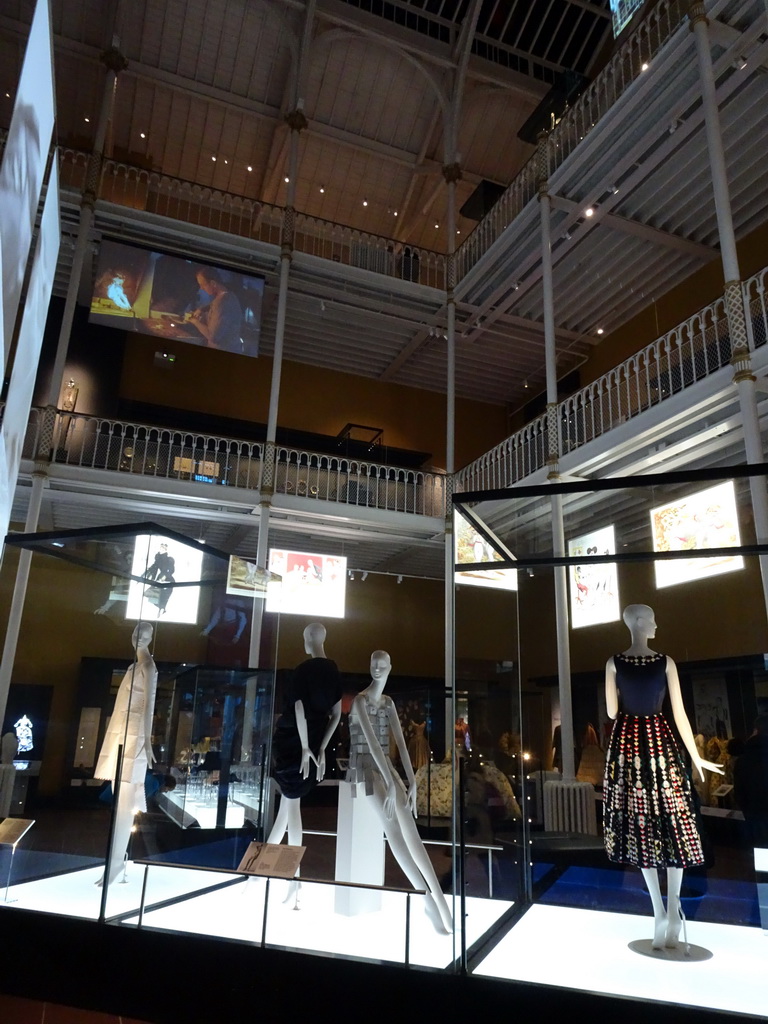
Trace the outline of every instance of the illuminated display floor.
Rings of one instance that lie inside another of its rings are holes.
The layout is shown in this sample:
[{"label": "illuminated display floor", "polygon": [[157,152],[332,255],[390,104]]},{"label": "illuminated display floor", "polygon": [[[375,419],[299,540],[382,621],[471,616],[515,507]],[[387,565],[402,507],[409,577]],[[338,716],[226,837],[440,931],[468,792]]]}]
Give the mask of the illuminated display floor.
[{"label": "illuminated display floor", "polygon": [[[289,883],[282,881],[271,881],[266,932],[267,944],[345,956],[404,962],[405,956],[406,896],[401,893],[383,892],[381,911],[351,916],[337,914],[334,907],[335,887],[331,884],[302,883],[298,910],[294,909],[294,901],[283,902]],[[144,914],[144,926],[211,935],[260,943],[264,912],[265,880],[254,878],[226,889],[204,895]],[[445,969],[455,958],[453,935],[438,935],[425,915],[421,897],[411,896],[410,963]],[[513,904],[506,901],[469,898],[467,904],[467,945],[480,938]]]},{"label": "illuminated display floor", "polygon": [[663,962],[631,952],[627,943],[652,936],[652,919],[625,914],[538,905],[531,908],[473,972],[478,975],[582,989],[600,993],[691,1005],[768,1017],[768,935],[760,928],[689,921],[688,936],[690,942],[708,949],[715,955],[705,962]]}]

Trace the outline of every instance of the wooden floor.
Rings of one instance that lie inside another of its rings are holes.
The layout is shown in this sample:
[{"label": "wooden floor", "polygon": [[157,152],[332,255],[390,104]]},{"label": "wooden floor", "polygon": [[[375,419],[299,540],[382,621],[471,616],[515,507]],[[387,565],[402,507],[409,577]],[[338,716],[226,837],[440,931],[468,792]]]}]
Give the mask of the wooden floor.
[{"label": "wooden floor", "polygon": [[5,1024],[152,1024],[148,1022],[111,1014],[76,1008],[0,994],[0,1020]]}]

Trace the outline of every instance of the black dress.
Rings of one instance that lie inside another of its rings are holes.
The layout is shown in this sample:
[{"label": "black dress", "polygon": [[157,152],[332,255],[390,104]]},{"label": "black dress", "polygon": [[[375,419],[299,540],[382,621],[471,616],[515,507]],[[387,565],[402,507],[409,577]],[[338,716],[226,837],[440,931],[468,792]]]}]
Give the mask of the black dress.
[{"label": "black dress", "polygon": [[666,691],[666,656],[661,654],[649,656],[626,656],[614,655],[619,702],[619,713],[614,724],[607,751],[604,782],[604,842],[610,861],[635,865],[641,868],[666,867],[683,868],[705,863],[691,790],[691,784],[680,750],[661,709]]},{"label": "black dress", "polygon": [[304,779],[301,773],[302,747],[296,722],[295,702],[302,700],[307,727],[308,744],[313,753],[318,754],[332,708],[342,699],[342,687],[340,674],[335,662],[326,658],[310,658],[297,667],[285,696],[283,712],[277,723],[272,744],[273,775],[283,796],[289,799],[298,799],[306,795],[317,785],[315,764],[311,762],[309,777]]}]

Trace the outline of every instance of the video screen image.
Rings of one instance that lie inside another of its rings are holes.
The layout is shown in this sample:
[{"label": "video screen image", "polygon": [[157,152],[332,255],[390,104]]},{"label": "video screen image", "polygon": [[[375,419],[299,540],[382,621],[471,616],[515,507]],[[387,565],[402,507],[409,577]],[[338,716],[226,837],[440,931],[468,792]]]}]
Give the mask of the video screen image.
[{"label": "video screen image", "polygon": [[140,333],[166,340],[172,340],[254,357],[258,355],[260,335],[264,280],[231,270],[214,267],[191,260],[138,248],[105,239],[101,244],[89,319],[91,323]]},{"label": "video screen image", "polygon": [[280,549],[269,549],[269,571],[281,577],[282,581],[269,582],[267,589],[266,610],[288,614],[311,615],[326,617],[343,618],[345,611],[345,595],[347,575],[347,562],[345,557]]}]

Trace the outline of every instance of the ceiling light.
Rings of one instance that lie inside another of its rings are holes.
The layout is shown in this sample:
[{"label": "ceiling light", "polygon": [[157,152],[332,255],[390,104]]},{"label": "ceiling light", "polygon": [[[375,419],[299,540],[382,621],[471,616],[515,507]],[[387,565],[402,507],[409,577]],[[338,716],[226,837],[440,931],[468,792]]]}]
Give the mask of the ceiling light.
[{"label": "ceiling light", "polygon": [[5,93],[6,98],[10,98],[10,95],[12,95],[8,92]]},{"label": "ceiling light", "polygon": [[528,379],[524,380],[523,385],[524,389],[528,389],[529,387],[529,385],[527,380]]},{"label": "ceiling light", "polygon": [[743,55],[739,55],[733,63],[733,68],[738,71],[745,69],[747,65],[747,58]]},{"label": "ceiling light", "polygon": [[585,216],[588,217],[592,217],[594,214],[594,208],[590,206],[586,208],[585,212]]},{"label": "ceiling light", "polygon": [[89,117],[85,117],[84,120],[86,123],[90,123],[90,121]]},{"label": "ceiling light", "polygon": [[461,233],[460,229],[457,229],[456,232],[456,234],[460,234]]},{"label": "ceiling light", "polygon": [[439,222],[436,222],[434,226],[436,230],[437,229],[439,228]]},{"label": "ceiling light", "polygon": [[641,65],[641,71],[643,71],[647,70],[649,65],[647,64],[649,63],[645,62]]},{"label": "ceiling light", "polygon": [[571,240],[571,235],[570,231],[566,230],[562,236],[562,239],[567,241]]},{"label": "ceiling light", "polygon": [[614,195],[618,194],[619,190],[619,187],[615,185],[611,185],[610,187],[609,185],[609,190],[610,194]]},{"label": "ceiling light", "polygon": [[520,285],[518,281],[514,281],[513,283],[512,281],[512,289],[513,291],[517,291],[519,289]]},{"label": "ceiling light", "polygon": [[227,164],[228,164],[228,162],[225,158],[224,163]]},{"label": "ceiling light", "polygon": [[362,575],[362,580],[364,581],[367,579],[368,575],[368,571],[364,571]]},{"label": "ceiling light", "polygon": [[252,172],[253,169],[251,165],[249,165],[248,164],[247,169],[248,172]]},{"label": "ceiling light", "polygon": [[140,138],[143,139],[147,138],[146,137],[146,134],[143,132],[140,133]]},{"label": "ceiling light", "polygon": [[367,199],[363,199],[362,204],[365,208],[366,207],[368,206],[368,203]]},{"label": "ceiling light", "polygon": [[215,155],[212,155],[211,160],[214,162],[216,162],[217,158]]},{"label": "ceiling light", "polygon": [[285,176],[284,178],[284,182],[287,183],[290,181],[289,176]]},{"label": "ceiling light", "polygon": [[319,188],[320,193],[323,194],[325,191],[324,186],[321,185]]},{"label": "ceiling light", "polygon": [[403,577],[402,575],[398,575],[397,579],[397,583],[399,584],[402,583],[403,579]]},{"label": "ceiling light", "polygon": [[398,216],[398,212],[395,210],[393,214],[396,218]]},{"label": "ceiling light", "polygon": [[599,329],[598,327],[596,332],[598,335],[602,335],[604,332],[604,330],[601,326]]}]

